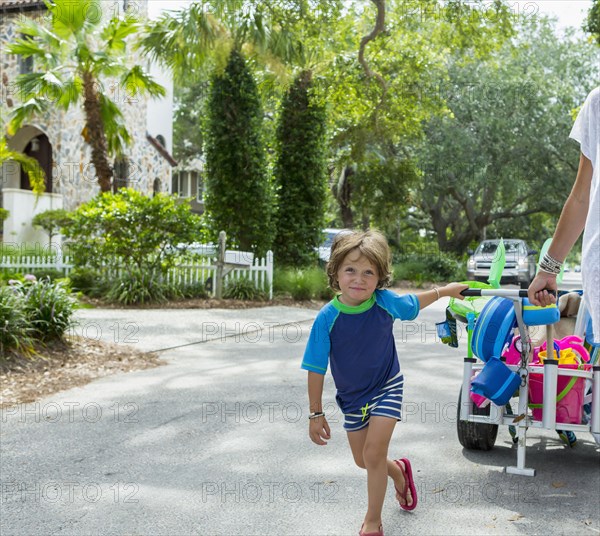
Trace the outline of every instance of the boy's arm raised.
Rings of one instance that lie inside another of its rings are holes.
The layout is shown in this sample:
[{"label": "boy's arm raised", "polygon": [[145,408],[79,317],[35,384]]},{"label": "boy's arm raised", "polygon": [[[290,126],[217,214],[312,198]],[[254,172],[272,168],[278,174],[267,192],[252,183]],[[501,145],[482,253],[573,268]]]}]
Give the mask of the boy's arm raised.
[{"label": "boy's arm raised", "polygon": [[450,283],[443,287],[433,289],[420,293],[416,295],[421,309],[423,309],[443,297],[453,297],[461,300],[465,298],[459,293],[468,288],[468,285],[460,283]]}]

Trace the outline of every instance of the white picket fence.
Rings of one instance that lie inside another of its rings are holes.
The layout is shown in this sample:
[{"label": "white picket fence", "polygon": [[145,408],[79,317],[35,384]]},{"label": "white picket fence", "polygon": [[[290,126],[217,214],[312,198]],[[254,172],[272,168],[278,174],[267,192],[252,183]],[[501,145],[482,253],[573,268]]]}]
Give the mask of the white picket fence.
[{"label": "white picket fence", "polygon": [[[226,251],[226,258],[227,266],[229,270],[224,277],[224,284],[231,280],[246,278],[252,281],[257,288],[267,291],[271,300],[273,296],[273,254],[270,250],[264,258],[260,259],[254,258],[250,259],[236,251]],[[186,259],[169,270],[166,277],[167,282],[179,285],[206,285],[209,278],[212,278],[212,292],[214,296],[217,269],[216,262],[216,257],[202,257],[194,260]],[[62,271],[67,277],[73,268],[70,256],[0,256],[0,270],[9,270],[22,274],[38,270],[54,269]],[[106,267],[107,276],[112,277],[116,276],[115,270]]]},{"label": "white picket fence", "polygon": [[68,256],[22,256],[0,256],[0,270],[4,270],[9,269],[14,272],[22,274],[31,272],[37,269],[51,270],[49,269],[61,270],[65,275],[69,274],[73,267]]}]

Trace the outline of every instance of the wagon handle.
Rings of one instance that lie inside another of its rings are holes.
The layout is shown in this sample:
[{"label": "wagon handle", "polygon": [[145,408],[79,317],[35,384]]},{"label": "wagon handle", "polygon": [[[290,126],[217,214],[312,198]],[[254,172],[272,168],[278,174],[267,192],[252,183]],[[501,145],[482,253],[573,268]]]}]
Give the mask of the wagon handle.
[{"label": "wagon handle", "polygon": [[[465,289],[460,294],[466,297],[478,297],[497,296],[509,298],[525,298],[529,295],[527,290],[508,289]],[[556,297],[556,292],[553,290],[547,289],[549,293]]]}]

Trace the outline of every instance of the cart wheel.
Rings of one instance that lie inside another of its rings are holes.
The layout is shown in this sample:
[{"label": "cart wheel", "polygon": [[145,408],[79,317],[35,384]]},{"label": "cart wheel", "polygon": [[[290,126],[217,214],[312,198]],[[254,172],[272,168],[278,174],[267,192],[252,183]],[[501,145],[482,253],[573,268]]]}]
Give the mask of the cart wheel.
[{"label": "cart wheel", "polygon": [[[498,425],[460,421],[460,410],[461,404],[462,388],[458,400],[457,423],[457,433],[460,444],[466,449],[475,450],[482,450],[486,451],[492,449],[495,443],[498,431]],[[490,405],[484,408],[473,407],[473,414],[478,415],[490,415]]]}]

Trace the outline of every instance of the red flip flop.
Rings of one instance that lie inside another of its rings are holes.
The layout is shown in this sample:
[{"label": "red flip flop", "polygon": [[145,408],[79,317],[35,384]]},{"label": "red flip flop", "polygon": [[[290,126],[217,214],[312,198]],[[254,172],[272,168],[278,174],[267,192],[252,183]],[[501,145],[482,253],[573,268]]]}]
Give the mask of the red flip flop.
[{"label": "red flip flop", "polygon": [[[404,492],[402,492],[395,486],[397,493],[407,502],[407,492],[410,488],[413,502],[410,506],[399,504],[402,509],[406,511],[411,511],[415,509],[417,504],[417,495],[414,483],[411,465],[408,459],[402,458],[402,459],[394,461],[401,471],[405,481]],[[399,462],[403,462],[406,469],[405,470]]]},{"label": "red flip flop", "polygon": [[380,525],[379,530],[376,532],[371,532],[367,533],[363,532],[364,522],[360,529],[359,536],[384,536],[382,525]]}]

